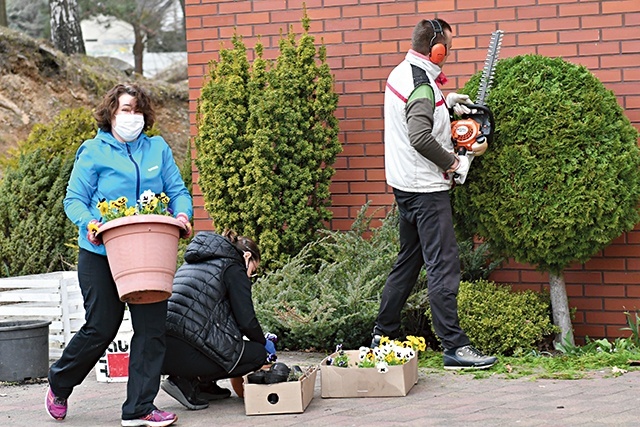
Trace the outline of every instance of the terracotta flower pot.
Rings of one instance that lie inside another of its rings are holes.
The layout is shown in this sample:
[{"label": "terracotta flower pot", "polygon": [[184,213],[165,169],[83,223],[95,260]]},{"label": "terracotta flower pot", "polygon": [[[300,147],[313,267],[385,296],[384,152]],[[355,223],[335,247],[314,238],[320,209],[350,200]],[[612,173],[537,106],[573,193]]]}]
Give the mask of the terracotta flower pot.
[{"label": "terracotta flower pot", "polygon": [[105,246],[110,267],[116,285],[120,299],[124,302],[135,304],[143,304],[154,303],[170,298],[176,266],[179,235],[184,226],[180,221],[172,217],[160,215],[136,215],[111,220],[101,226],[96,234],[101,237]]}]

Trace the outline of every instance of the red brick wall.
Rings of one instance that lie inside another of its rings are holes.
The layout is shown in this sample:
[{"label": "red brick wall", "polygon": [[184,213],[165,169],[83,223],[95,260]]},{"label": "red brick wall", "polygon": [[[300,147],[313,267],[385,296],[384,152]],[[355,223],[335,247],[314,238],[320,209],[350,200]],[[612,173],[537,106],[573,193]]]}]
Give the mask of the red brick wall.
[{"label": "red brick wall", "polygon": [[[454,29],[454,50],[445,69],[450,81],[443,89],[448,92],[463,86],[470,76],[482,67],[490,33],[497,29],[505,30],[501,58],[530,53],[562,57],[569,61],[585,65],[613,92],[635,126],[640,129],[640,0],[423,0],[419,1],[359,0],[305,0],[311,23],[310,32],[326,44],[329,63],[334,73],[340,100],[336,115],[340,121],[340,138],[344,151],[335,164],[337,171],[332,184],[333,229],[347,229],[363,204],[371,200],[373,208],[390,206],[394,199],[385,183],[382,140],[383,122],[383,90],[387,74],[404,56],[409,47],[412,28],[419,19],[438,17],[447,20]],[[260,36],[267,57],[275,58],[280,31],[291,25],[300,34],[303,0],[186,0],[187,30],[191,120],[191,134],[195,135],[195,108],[209,60],[218,59],[217,53],[221,45],[228,47],[235,27],[247,45],[251,49]],[[640,308],[640,228],[622,236],[585,265],[576,265],[565,272],[571,307],[578,308],[574,324],[577,337],[617,337],[625,323],[624,310]],[[548,278],[531,268],[513,262],[491,276],[493,280],[533,289],[543,289]],[[212,224],[203,208],[203,200],[197,184],[197,171],[194,170],[195,229],[200,230],[211,229]]]}]

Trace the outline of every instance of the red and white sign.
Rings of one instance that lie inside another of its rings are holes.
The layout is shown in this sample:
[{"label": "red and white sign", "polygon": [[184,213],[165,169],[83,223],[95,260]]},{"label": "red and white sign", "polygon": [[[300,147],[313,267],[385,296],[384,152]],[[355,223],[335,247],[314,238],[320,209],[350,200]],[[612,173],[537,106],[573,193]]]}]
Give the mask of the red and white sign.
[{"label": "red and white sign", "polygon": [[99,360],[95,367],[96,376],[97,382],[126,382],[128,378],[129,355],[132,333],[119,333],[109,346],[103,356]]}]

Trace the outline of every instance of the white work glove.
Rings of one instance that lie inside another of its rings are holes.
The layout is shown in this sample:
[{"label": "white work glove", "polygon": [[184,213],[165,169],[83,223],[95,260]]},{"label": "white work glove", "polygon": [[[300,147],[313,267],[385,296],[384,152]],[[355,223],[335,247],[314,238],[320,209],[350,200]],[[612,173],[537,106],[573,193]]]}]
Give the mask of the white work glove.
[{"label": "white work glove", "polygon": [[471,160],[467,155],[458,157],[458,167],[454,171],[454,181],[458,184],[464,184],[465,181],[470,168]]},{"label": "white work glove", "polygon": [[469,114],[473,111],[463,104],[472,105],[473,103],[468,95],[452,92],[447,95],[446,99],[446,103],[449,107],[453,109],[456,114],[460,116],[464,114]]}]

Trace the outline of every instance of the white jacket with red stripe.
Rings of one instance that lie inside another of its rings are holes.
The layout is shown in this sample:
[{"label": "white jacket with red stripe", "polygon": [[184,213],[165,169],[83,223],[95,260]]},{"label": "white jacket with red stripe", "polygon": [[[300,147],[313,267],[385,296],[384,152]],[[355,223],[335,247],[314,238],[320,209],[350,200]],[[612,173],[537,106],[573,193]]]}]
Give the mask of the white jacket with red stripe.
[{"label": "white jacket with red stripe", "polygon": [[384,104],[384,132],[386,181],[391,187],[408,192],[425,193],[450,190],[453,180],[446,174],[444,170],[418,152],[412,145],[410,141],[405,107],[414,87],[412,68],[412,64],[425,70],[434,92],[436,106],[433,115],[432,135],[440,146],[449,153],[453,153],[453,145],[451,137],[451,125],[448,108],[442,93],[434,81],[441,72],[440,67],[428,60],[425,56],[411,50],[407,54],[404,61],[394,68],[388,78],[385,91]]}]

